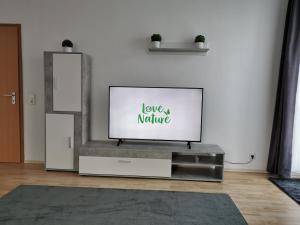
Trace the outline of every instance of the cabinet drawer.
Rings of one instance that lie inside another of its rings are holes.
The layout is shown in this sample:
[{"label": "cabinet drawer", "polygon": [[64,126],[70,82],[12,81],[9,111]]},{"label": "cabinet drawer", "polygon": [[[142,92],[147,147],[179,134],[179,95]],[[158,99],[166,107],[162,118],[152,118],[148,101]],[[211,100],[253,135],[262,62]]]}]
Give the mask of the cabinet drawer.
[{"label": "cabinet drawer", "polygon": [[107,175],[135,176],[165,177],[171,177],[171,160],[167,159],[159,159],[137,158],[110,157],[108,157],[79,156],[79,173],[82,174]]}]

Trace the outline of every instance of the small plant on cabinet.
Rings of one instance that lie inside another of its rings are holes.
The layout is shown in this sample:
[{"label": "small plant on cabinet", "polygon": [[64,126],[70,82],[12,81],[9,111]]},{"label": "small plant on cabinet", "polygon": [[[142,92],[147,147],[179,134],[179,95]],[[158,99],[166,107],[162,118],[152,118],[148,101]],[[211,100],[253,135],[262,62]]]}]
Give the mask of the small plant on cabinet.
[{"label": "small plant on cabinet", "polygon": [[205,38],[205,36],[201,35],[199,35],[195,37],[195,44],[196,44],[198,48],[204,48]]},{"label": "small plant on cabinet", "polygon": [[161,41],[162,39],[160,34],[154,34],[151,36],[151,40],[153,47],[158,48],[160,48]]},{"label": "small plant on cabinet", "polygon": [[70,40],[66,39],[62,42],[62,45],[64,52],[72,52],[73,50],[73,44]]}]

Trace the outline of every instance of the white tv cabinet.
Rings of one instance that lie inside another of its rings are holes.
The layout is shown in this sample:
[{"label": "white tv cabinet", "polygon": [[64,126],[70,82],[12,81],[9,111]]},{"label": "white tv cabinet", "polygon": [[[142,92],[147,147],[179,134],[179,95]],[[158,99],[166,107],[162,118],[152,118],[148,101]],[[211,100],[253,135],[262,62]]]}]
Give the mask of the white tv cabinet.
[{"label": "white tv cabinet", "polygon": [[79,175],[107,176],[127,176],[138,177],[161,178],[169,179],[192,180],[210,181],[221,182],[223,179],[224,157],[224,151],[217,145],[194,143],[191,144],[191,149],[187,148],[186,144],[180,143],[132,142],[125,142],[118,146],[116,141],[91,141],[81,146],[79,152]]}]

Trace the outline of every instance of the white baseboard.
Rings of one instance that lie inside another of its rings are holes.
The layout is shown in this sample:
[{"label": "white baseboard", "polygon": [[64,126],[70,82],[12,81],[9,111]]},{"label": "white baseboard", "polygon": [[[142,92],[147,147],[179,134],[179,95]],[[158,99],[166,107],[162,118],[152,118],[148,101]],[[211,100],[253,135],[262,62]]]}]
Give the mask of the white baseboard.
[{"label": "white baseboard", "polygon": [[269,173],[265,170],[248,169],[243,169],[229,168],[225,168],[224,171],[227,172],[238,172],[253,173],[262,173],[266,174]]},{"label": "white baseboard", "polygon": [[[270,173],[265,170],[246,169],[239,169],[225,168],[224,171],[229,172],[241,172],[256,173],[262,173],[267,174]],[[300,173],[293,172],[291,175],[292,178],[300,178]]]},{"label": "white baseboard", "polygon": [[300,178],[300,173],[298,172],[292,172],[292,178]]},{"label": "white baseboard", "polygon": [[44,161],[32,160],[25,160],[24,163],[27,164],[45,164],[45,162]]}]

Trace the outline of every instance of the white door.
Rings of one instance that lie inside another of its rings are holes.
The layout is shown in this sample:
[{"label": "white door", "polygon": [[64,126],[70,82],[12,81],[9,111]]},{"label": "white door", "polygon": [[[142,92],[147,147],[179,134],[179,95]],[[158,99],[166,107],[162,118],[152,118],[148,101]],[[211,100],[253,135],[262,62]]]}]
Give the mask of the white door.
[{"label": "white door", "polygon": [[81,54],[53,54],[53,111],[81,111]]},{"label": "white door", "polygon": [[74,115],[58,114],[46,114],[46,169],[55,169],[74,170]]}]

